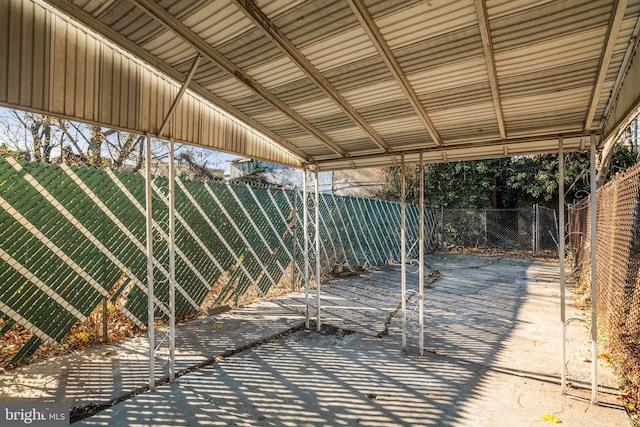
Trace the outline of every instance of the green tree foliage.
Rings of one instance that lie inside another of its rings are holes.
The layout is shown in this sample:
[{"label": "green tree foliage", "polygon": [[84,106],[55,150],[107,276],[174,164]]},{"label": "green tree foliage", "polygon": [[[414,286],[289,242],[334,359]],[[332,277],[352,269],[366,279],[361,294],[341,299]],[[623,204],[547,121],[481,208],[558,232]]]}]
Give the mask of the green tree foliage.
[{"label": "green tree foliage", "polygon": [[[501,159],[455,162],[425,165],[425,203],[429,205],[457,208],[502,208],[517,207],[518,201],[537,202],[550,202],[558,199],[558,156],[554,154],[547,155],[525,156]],[[565,154],[565,199],[569,201],[582,197],[588,193],[590,186],[590,154],[586,152],[574,152]],[[625,169],[636,163],[636,157],[626,145],[618,145],[614,151],[610,176]],[[394,200],[400,197],[401,176],[399,167],[390,167],[387,172],[387,184],[378,196]],[[417,201],[419,196],[419,167],[411,165],[407,167],[407,201],[412,202]]]},{"label": "green tree foliage", "polygon": [[[431,164],[425,165],[425,203],[429,205],[443,206],[451,208],[474,207],[487,207],[496,204],[502,206],[511,199],[505,187],[506,171],[505,166],[509,159],[492,159],[486,160]],[[380,194],[381,198],[396,199],[400,194],[401,176],[399,167],[388,168],[387,184]],[[411,202],[419,200],[419,166],[408,166],[407,171],[407,200]]]}]

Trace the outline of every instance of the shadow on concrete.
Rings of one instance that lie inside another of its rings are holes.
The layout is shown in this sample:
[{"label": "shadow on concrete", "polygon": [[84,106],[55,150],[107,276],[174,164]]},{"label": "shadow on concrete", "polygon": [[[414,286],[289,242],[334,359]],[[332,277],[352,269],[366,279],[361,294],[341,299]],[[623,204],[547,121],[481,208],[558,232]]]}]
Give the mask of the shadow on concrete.
[{"label": "shadow on concrete", "polygon": [[[400,302],[400,267],[390,266],[355,276],[330,281],[322,285],[322,322],[333,326],[320,333],[302,330],[271,339],[267,337],[289,329],[304,320],[304,293],[292,294],[278,300],[192,322],[188,329],[180,328],[178,368],[186,368],[223,354],[228,355],[181,377],[174,382],[134,396],[77,423],[81,425],[150,426],[242,425],[275,426],[286,425],[369,426],[470,425],[479,426],[512,425],[525,426],[546,423],[540,415],[555,414],[568,426],[607,426],[625,423],[624,412],[591,405],[560,395],[558,266],[529,260],[463,255],[433,255],[426,260],[431,269],[440,271],[441,277],[425,291],[425,356],[418,356],[417,316],[410,316],[408,352],[401,350],[401,316],[396,314],[388,325],[388,335],[377,337]],[[139,337],[103,360],[98,353],[64,357],[52,363],[66,375],[43,374],[30,392],[45,390],[56,401],[88,402],[103,401],[146,383],[147,368],[145,340]],[[27,393],[35,375],[23,372],[24,385],[2,386],[4,395],[12,389]],[[230,355],[229,350],[262,339],[263,344]],[[418,275],[408,274],[408,289],[418,290]]]}]

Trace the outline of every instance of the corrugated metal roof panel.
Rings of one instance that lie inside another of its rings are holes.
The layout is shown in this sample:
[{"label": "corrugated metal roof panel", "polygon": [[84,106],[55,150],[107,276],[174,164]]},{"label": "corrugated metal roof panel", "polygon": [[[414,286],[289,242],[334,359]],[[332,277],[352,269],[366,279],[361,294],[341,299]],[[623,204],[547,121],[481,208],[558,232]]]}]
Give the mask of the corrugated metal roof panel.
[{"label": "corrugated metal roof panel", "polygon": [[348,5],[342,0],[315,0],[313,1],[307,1],[281,15],[274,21],[278,26],[297,47],[302,48],[323,39],[332,37],[337,34],[345,31],[358,25],[357,20],[353,14],[351,14]]},{"label": "corrugated metal roof panel", "polygon": [[315,159],[326,158],[335,158],[335,154],[323,144],[318,141],[318,139],[306,133],[301,134],[297,134],[293,136],[287,138],[288,141],[297,146],[305,146],[305,151]]},{"label": "corrugated metal roof panel", "polygon": [[398,117],[383,121],[379,121],[373,122],[375,129],[383,135],[395,140],[394,136],[404,132],[420,131],[420,134],[426,133],[423,123],[416,117],[412,115],[413,116]]},{"label": "corrugated metal roof panel", "polygon": [[306,76],[303,71],[298,68],[288,57],[282,57],[275,60],[262,64],[258,66],[250,69],[246,72],[263,86],[268,89],[284,85],[292,81],[306,78]]},{"label": "corrugated metal roof panel", "polygon": [[497,19],[509,15],[513,15],[532,8],[553,2],[555,0],[520,0],[516,1],[510,0],[485,0],[487,11],[490,18]]},{"label": "corrugated metal roof panel", "polygon": [[[310,120],[313,125],[333,139],[330,135],[333,132],[341,133],[346,129],[357,129],[358,131],[359,139],[363,135],[365,135],[361,128],[354,126],[352,120],[343,113],[338,111],[337,113],[327,116],[317,117]],[[346,135],[345,133],[340,135]]]},{"label": "corrugated metal roof panel", "polygon": [[[390,162],[401,151],[423,146],[469,148],[468,155],[475,157],[484,145],[488,154],[519,136],[538,138],[557,132],[589,131],[616,122],[636,103],[635,82],[622,82],[627,64],[635,65],[626,54],[629,43],[637,44],[636,24],[640,13],[640,0],[631,0],[624,11],[615,0],[485,0],[488,32],[481,33],[480,19],[484,20],[484,9],[478,11],[474,0],[447,2],[427,0],[396,1],[384,0],[363,0],[370,14],[353,11],[344,0],[259,0],[245,4],[228,0],[124,0],[48,0],[52,4],[117,43],[179,82],[189,70],[197,51],[205,55],[190,87],[205,98],[219,102],[294,150],[326,160],[335,159],[334,165],[351,164],[354,153],[377,153],[383,157],[365,162]],[[140,119],[153,125],[164,117],[176,87],[145,89],[159,100],[139,113],[127,107],[112,107],[113,103],[134,103],[141,85],[116,58],[107,60],[105,72],[85,89],[103,86],[100,100],[90,105],[86,97],[52,92],[52,111],[88,112],[109,123],[116,121],[126,127]],[[0,94],[34,109],[46,102],[48,89],[20,84],[20,88],[0,88]],[[175,128],[188,140],[199,136],[191,127],[208,128],[202,115],[193,118],[186,113],[199,108],[190,97],[188,106],[181,107],[180,117],[185,123]],[[614,49],[605,51],[608,31],[612,30]],[[627,92],[612,100],[611,94],[620,87]],[[624,15],[620,30],[609,25]],[[5,0],[14,4],[31,4],[32,0]],[[81,73],[68,72],[65,78],[80,79]],[[383,36],[370,41],[367,31]],[[233,147],[256,147],[235,141]],[[97,50],[92,61],[104,61]],[[388,65],[398,62],[393,74]],[[495,58],[495,71],[487,60]],[[536,148],[522,143],[518,149]],[[7,41],[11,54],[17,50]],[[600,71],[600,63],[610,64]],[[36,54],[33,61],[44,61]]]},{"label": "corrugated metal roof panel", "polygon": [[313,64],[317,69],[323,72],[373,56],[377,54],[376,50],[362,28],[357,27],[335,36],[301,48],[300,50]]},{"label": "corrugated metal roof panel", "polygon": [[477,57],[462,61],[458,61],[435,68],[430,68],[423,71],[411,74],[407,76],[417,93],[419,94],[439,91],[458,87],[471,85],[475,83],[483,83],[488,82],[488,77],[486,65],[482,57]]},{"label": "corrugated metal roof panel", "polygon": [[593,76],[599,63],[598,59],[592,59],[587,61],[575,63],[563,66],[551,68],[529,73],[524,73],[501,78],[500,83],[500,89],[503,100],[514,97],[518,97],[527,96],[539,93],[546,93],[569,89],[576,87],[585,87],[590,86],[593,82]]},{"label": "corrugated metal roof panel", "polygon": [[433,1],[423,2],[394,14],[387,15],[376,21],[382,33],[392,49],[396,49],[449,33],[461,28],[475,26],[477,18],[474,0],[458,0],[453,2],[441,2]]},{"label": "corrugated metal roof panel", "polygon": [[392,77],[386,65],[380,57],[374,56],[359,61],[353,62],[331,70],[325,73],[325,77],[338,91],[342,92],[364,86],[375,84],[381,80],[391,80]]},{"label": "corrugated metal roof panel", "polygon": [[315,101],[326,97],[324,91],[308,78],[304,78],[273,88],[271,92],[281,100],[289,105],[293,105]]},{"label": "corrugated metal roof panel", "polygon": [[245,85],[236,79],[228,76],[227,78],[207,85],[206,87],[217,95],[226,100],[233,100],[254,95],[254,93]]},{"label": "corrugated metal roof panel", "polygon": [[237,7],[226,0],[216,0],[210,2],[195,14],[182,21],[210,44],[216,47],[221,45],[241,35],[249,30],[253,27],[252,23],[243,15],[238,13]]},{"label": "corrugated metal roof panel", "polygon": [[[494,50],[498,52],[523,46],[535,44],[558,38],[568,34],[582,33],[591,29],[606,27],[612,8],[611,2],[607,0],[588,0],[583,2],[573,1],[562,1],[552,2],[498,19],[492,19],[490,23]],[[579,14],[580,20],[574,18]]]},{"label": "corrugated metal roof panel", "polygon": [[161,60],[170,64],[175,65],[187,62],[189,59],[194,58],[197,53],[198,52],[182,40],[176,37],[175,34],[168,32],[163,32],[156,37],[151,39],[148,41],[140,44],[140,46],[148,51],[153,55],[158,57]]},{"label": "corrugated metal roof panel", "polygon": [[582,33],[572,34],[562,37],[504,51],[496,52],[495,56],[497,73],[500,78],[517,74],[539,71],[554,67],[558,67],[599,58],[602,46],[601,42],[605,38],[606,27],[599,27]]},{"label": "corrugated metal roof panel", "polygon": [[404,98],[404,95],[394,80],[388,80],[342,92],[343,96],[356,108],[361,108],[382,103],[384,103]]},{"label": "corrugated metal roof panel", "polygon": [[424,71],[450,64],[483,57],[483,53],[482,42],[479,29],[477,26],[463,28],[432,38],[423,40],[394,51],[394,53],[403,69],[406,74],[411,75]]},{"label": "corrugated metal roof panel", "polygon": [[415,115],[414,111],[410,103],[405,98],[384,103],[378,104],[358,109],[359,113],[369,122],[373,123],[385,120],[390,120],[410,116],[414,117]]},{"label": "corrugated metal roof panel", "polygon": [[267,16],[272,17],[276,17],[304,3],[305,0],[255,0],[255,2],[258,6]]},{"label": "corrugated metal roof panel", "polygon": [[[326,97],[322,97],[303,104],[298,104],[293,106],[294,110],[308,119],[317,119],[324,118],[338,114],[345,118],[346,117],[340,108],[333,101]],[[346,119],[351,123],[352,123],[350,119]]]},{"label": "corrugated metal roof panel", "polygon": [[586,115],[585,103],[588,103],[591,94],[590,87],[583,87],[585,86],[561,91],[541,93],[524,97],[508,98],[503,101],[503,107],[506,117],[513,114],[531,114],[551,112],[562,109],[581,108]]}]

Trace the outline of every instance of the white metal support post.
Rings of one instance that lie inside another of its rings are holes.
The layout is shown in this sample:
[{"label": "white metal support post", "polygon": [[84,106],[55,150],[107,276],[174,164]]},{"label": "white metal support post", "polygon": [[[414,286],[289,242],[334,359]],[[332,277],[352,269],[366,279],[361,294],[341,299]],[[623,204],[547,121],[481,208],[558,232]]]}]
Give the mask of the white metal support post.
[{"label": "white metal support post", "polygon": [[169,381],[175,380],[175,341],[176,337],[175,324],[175,290],[176,286],[175,271],[175,255],[176,251],[175,238],[175,219],[176,215],[175,208],[175,162],[174,141],[172,137],[169,142],[169,163],[168,167],[169,179],[169,255],[169,309],[170,313],[169,322]]},{"label": "white metal support post", "polygon": [[316,270],[315,274],[316,288],[316,299],[317,313],[316,330],[321,331],[321,317],[320,294],[320,276],[321,272],[320,253],[320,215],[319,184],[319,173],[317,164],[314,171],[315,173],[315,237],[316,259]]},{"label": "white metal support post", "polygon": [[310,325],[309,312],[309,256],[308,258],[309,248],[308,223],[308,202],[307,179],[307,170],[305,166],[303,169],[303,216],[304,256],[304,272],[305,294],[305,325],[308,330]]},{"label": "white metal support post", "polygon": [[424,158],[423,160],[424,153],[420,152],[419,158],[420,164],[419,170],[420,176],[420,198],[419,203],[420,207],[419,224],[419,296],[419,326],[420,330],[419,343],[419,352],[420,356],[423,356],[424,348],[424,280],[424,266],[425,262],[424,255]]},{"label": "white metal support post", "polygon": [[155,373],[154,369],[155,363],[155,341],[154,314],[155,310],[154,299],[153,253],[153,224],[152,201],[151,153],[151,138],[149,133],[145,138],[145,175],[146,189],[145,193],[146,209],[146,232],[147,272],[148,319],[149,363],[149,388],[152,390],[155,386]]},{"label": "white metal support post", "polygon": [[597,239],[597,210],[596,163],[596,136],[592,133],[590,148],[590,177],[591,181],[590,198],[590,215],[591,249],[591,288],[592,310],[592,323],[591,327],[592,343],[592,395],[591,402],[597,404],[597,384],[598,386],[597,371],[598,343],[597,324],[597,261],[596,257],[597,253],[596,247]]},{"label": "white metal support post", "polygon": [[565,292],[565,231],[564,204],[565,204],[564,195],[564,163],[563,138],[559,137],[558,166],[559,199],[558,203],[559,221],[558,251],[560,267],[560,294],[561,304],[560,308],[562,345],[561,346],[561,394],[566,393],[566,318],[565,301],[566,297]]},{"label": "white metal support post", "polygon": [[[292,266],[291,281],[291,287],[294,292],[298,289],[296,282],[296,269],[297,265],[296,252],[297,226],[298,224],[296,220],[297,218],[296,211],[297,213],[297,191],[294,190],[293,194],[294,196],[292,222],[290,229],[292,238],[291,259]],[[251,191],[252,195],[256,201],[256,205],[259,206],[265,218],[269,223],[276,236],[280,239],[279,235],[273,225],[263,208],[260,202],[255,198],[255,194]],[[284,242],[281,242],[283,248],[285,248]]]},{"label": "white metal support post", "polygon": [[402,322],[402,350],[406,352],[407,342],[407,327],[406,304],[406,222],[405,218],[406,202],[406,184],[405,163],[404,152],[401,155],[401,234],[401,300]]}]

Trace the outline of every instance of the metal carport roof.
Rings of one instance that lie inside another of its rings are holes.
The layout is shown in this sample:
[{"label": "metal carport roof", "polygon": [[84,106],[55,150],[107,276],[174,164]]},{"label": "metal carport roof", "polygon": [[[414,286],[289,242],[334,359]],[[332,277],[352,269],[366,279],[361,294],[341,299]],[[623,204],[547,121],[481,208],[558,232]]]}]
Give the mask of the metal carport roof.
[{"label": "metal carport roof", "polygon": [[[317,197],[317,170],[391,165],[400,162],[436,162],[555,152],[560,154],[559,208],[564,208],[563,151],[591,148],[591,193],[596,191],[594,142],[605,143],[640,104],[640,62],[636,56],[640,30],[640,0],[405,0],[53,0],[5,0],[0,2],[0,105],[60,116],[298,167],[315,164]],[[146,197],[149,309],[153,318],[153,276],[150,141],[147,137]],[[592,353],[597,354],[596,275],[596,245],[591,239]],[[597,401],[597,357],[592,358],[592,403]],[[564,215],[560,215],[559,254],[564,254]],[[596,205],[591,198],[591,235],[596,236]],[[406,248],[403,179],[401,245]],[[406,249],[401,256],[403,296],[406,289]],[[150,345],[150,388],[154,383],[154,345]],[[564,256],[560,256],[561,298],[564,307]],[[320,326],[320,286],[316,288],[318,322]],[[319,236],[319,210],[316,203],[315,236]],[[320,283],[320,259],[316,257],[316,283]],[[303,217],[308,218],[306,180]],[[169,161],[169,182],[173,184],[173,161]],[[307,250],[310,235],[304,232]]]},{"label": "metal carport roof", "polygon": [[[0,5],[0,104],[53,114],[295,166],[312,163],[323,169],[395,165],[404,151],[407,161],[417,161],[419,152],[430,162],[556,152],[560,136],[567,151],[584,149],[593,133],[603,141],[638,104],[640,69],[635,58],[639,30],[640,1],[586,0],[428,0],[385,1],[375,0],[47,0],[49,7],[35,0],[7,0]],[[184,81],[189,89],[176,106],[175,120],[164,123]],[[235,122],[215,106],[246,123],[248,128]]]}]

